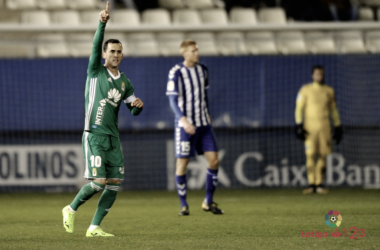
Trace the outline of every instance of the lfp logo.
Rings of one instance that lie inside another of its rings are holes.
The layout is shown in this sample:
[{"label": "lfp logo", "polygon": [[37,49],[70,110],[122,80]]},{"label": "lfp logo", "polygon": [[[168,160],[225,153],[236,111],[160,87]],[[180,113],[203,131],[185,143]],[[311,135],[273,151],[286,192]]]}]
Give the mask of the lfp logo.
[{"label": "lfp logo", "polygon": [[340,213],[337,211],[330,210],[325,216],[325,221],[326,225],[327,225],[331,228],[335,228],[340,226],[342,221],[342,217]]}]

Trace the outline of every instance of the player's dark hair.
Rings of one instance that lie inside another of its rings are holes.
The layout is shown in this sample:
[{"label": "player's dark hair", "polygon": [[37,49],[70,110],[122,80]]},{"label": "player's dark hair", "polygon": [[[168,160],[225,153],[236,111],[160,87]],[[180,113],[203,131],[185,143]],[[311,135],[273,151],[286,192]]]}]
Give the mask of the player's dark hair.
[{"label": "player's dark hair", "polygon": [[312,74],[313,74],[315,70],[319,70],[323,71],[323,78],[321,83],[325,83],[325,70],[323,66],[319,64],[315,65],[312,67]]},{"label": "player's dark hair", "polygon": [[122,47],[122,44],[119,40],[115,39],[110,39],[106,41],[103,46],[103,51],[106,52],[107,48],[109,43],[113,44],[117,44],[117,43],[121,45]]}]

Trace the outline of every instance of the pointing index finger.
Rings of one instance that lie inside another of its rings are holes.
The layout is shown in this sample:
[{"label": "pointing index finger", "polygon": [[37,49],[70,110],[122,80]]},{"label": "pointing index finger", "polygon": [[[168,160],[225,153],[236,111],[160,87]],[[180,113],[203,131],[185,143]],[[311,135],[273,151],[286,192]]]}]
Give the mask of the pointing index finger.
[{"label": "pointing index finger", "polygon": [[109,2],[107,2],[106,9],[107,13],[109,10]]}]

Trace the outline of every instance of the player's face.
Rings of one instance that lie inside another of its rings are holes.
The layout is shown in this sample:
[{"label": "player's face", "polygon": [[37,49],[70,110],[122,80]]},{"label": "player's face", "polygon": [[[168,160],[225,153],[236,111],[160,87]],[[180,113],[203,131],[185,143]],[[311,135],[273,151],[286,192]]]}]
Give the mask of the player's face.
[{"label": "player's face", "polygon": [[110,43],[107,45],[107,49],[106,52],[103,52],[103,57],[106,61],[106,65],[110,66],[113,68],[118,68],[119,64],[120,64],[122,59],[123,59],[122,49],[122,45],[118,43]]},{"label": "player's face", "polygon": [[185,60],[192,63],[196,63],[199,62],[199,54],[198,49],[196,45],[191,45],[187,47],[187,48],[183,54]]},{"label": "player's face", "polygon": [[313,81],[319,83],[323,83],[324,73],[324,71],[320,69],[315,69],[312,75],[312,77]]}]

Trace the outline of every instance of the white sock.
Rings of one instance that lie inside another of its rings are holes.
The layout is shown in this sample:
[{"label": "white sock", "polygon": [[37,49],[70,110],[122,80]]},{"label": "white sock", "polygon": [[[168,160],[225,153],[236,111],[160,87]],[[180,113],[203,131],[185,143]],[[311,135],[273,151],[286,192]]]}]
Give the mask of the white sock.
[{"label": "white sock", "polygon": [[68,206],[69,211],[72,212],[76,213],[77,212],[70,207],[72,206]]},{"label": "white sock", "polygon": [[95,230],[95,229],[100,226],[96,225],[90,225],[89,229],[87,230],[91,231]]}]

